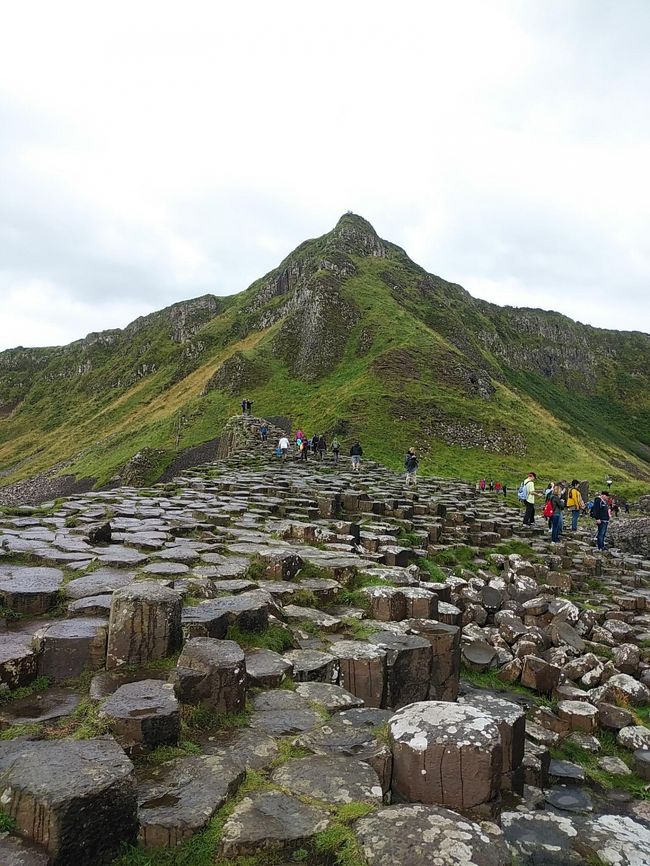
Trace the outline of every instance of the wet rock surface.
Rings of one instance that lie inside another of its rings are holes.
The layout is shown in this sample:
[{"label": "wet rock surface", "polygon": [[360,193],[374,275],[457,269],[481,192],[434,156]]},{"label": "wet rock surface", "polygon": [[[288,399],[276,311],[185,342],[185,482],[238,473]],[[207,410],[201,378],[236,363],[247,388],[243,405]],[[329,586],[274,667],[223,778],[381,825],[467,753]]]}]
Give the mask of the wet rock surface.
[{"label": "wet rock surface", "polygon": [[588,519],[552,546],[544,522],[523,528],[519,511],[460,482],[422,478],[416,490],[405,490],[403,478],[367,460],[358,475],[346,463],[276,461],[272,442],[260,443],[258,418],[234,420],[228,454],[216,462],[181,472],[166,485],[77,494],[44,510],[0,516],[0,751],[1,805],[18,823],[0,842],[0,863],[109,863],[123,842],[184,849],[186,842],[227,806],[213,861],[274,848],[281,863],[303,848],[318,866],[334,854],[320,855],[321,834],[346,806],[363,816],[347,824],[371,864],[579,864],[597,856],[606,864],[641,866],[648,861],[650,724],[650,561],[641,550],[594,551]]}]

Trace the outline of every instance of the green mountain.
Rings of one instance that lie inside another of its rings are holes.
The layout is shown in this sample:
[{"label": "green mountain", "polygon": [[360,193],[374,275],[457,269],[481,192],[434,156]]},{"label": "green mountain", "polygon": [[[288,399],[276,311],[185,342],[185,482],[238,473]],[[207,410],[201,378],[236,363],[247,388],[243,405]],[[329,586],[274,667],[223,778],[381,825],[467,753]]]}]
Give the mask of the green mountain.
[{"label": "green mountain", "polygon": [[406,447],[413,445],[421,452],[423,472],[474,479],[483,475],[515,484],[530,467],[543,476],[584,477],[600,484],[608,473],[628,492],[646,489],[650,480],[650,335],[604,330],[579,324],[557,313],[493,305],[473,298],[463,288],[424,271],[397,246],[379,238],[370,224],[358,215],[345,214],[330,233],[300,245],[278,267],[239,294],[227,297],[204,296],[138,319],[123,329],[96,333],[61,348],[13,349],[0,353],[0,484],[6,485],[55,467],[101,485],[114,478],[137,451],[153,449],[145,480],[154,481],[178,453],[217,437],[228,417],[238,412],[242,395],[252,400],[255,415],[286,416],[309,432],[336,433],[344,442],[358,435],[368,456],[399,467]]}]

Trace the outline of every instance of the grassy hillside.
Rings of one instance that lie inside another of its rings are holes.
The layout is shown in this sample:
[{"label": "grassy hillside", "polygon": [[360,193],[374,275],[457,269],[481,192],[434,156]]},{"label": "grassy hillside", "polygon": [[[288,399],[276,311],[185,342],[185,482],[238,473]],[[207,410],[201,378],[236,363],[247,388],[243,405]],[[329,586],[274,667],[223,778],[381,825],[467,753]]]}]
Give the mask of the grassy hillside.
[{"label": "grassy hillside", "polygon": [[214,438],[245,395],[253,401],[255,415],[286,415],[309,432],[337,433],[344,443],[358,435],[368,455],[397,468],[409,444],[419,448],[424,472],[473,479],[484,475],[514,483],[531,467],[543,476],[580,476],[599,483],[609,473],[628,493],[650,487],[650,337],[584,327],[557,314],[497,307],[473,299],[462,288],[422,271],[401,249],[378,238],[366,220],[346,214],[331,233],[303,244],[274,270],[240,294],[226,299],[206,296],[137,320],[122,331],[104,332],[58,349],[19,349],[0,353],[0,484],[8,484],[66,461],[66,471],[106,484],[141,448],[157,448],[151,481],[180,451]]}]

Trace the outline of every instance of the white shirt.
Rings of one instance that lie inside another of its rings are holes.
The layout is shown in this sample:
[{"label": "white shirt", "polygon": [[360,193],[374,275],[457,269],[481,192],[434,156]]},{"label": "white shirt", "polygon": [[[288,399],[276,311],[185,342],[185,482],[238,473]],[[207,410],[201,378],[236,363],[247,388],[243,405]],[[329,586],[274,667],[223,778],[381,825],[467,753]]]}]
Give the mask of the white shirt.
[{"label": "white shirt", "polygon": [[288,449],[289,445],[289,441],[287,437],[283,436],[284,437],[281,437],[279,441],[279,445],[280,449]]}]

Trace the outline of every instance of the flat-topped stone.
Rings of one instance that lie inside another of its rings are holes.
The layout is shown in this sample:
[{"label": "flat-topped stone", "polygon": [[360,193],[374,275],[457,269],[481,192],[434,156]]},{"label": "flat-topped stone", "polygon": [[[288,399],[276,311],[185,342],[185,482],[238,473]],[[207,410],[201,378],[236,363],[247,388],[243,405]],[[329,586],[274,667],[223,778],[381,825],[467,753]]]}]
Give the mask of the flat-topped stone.
[{"label": "flat-topped stone", "polygon": [[185,703],[201,704],[223,713],[237,713],[244,709],[246,698],[247,676],[244,652],[236,642],[229,640],[220,640],[204,637],[198,637],[187,641],[178,659],[177,667],[172,676],[177,695]]},{"label": "flat-topped stone", "polygon": [[132,664],[141,666],[150,661],[162,658],[173,653],[181,644],[181,598],[179,593],[152,580],[136,582],[116,590],[113,594],[109,626],[106,669]]},{"label": "flat-topped stone", "polygon": [[376,772],[365,762],[345,757],[316,755],[308,757],[291,760],[274,771],[272,778],[274,783],[298,796],[307,796],[331,804],[341,804],[355,802],[370,802],[381,803],[383,796],[382,786]]},{"label": "flat-topped stone", "polygon": [[90,596],[109,594],[122,587],[132,583],[135,577],[135,572],[106,568],[102,568],[95,571],[69,581],[64,587],[66,597],[75,600]]},{"label": "flat-topped stone", "polygon": [[55,622],[38,632],[34,637],[34,645],[39,654],[38,667],[40,674],[49,677],[54,683],[78,677],[86,670],[95,671],[105,666],[106,658],[106,648],[108,629],[108,619],[101,617],[76,617],[71,619]]},{"label": "flat-topped stone", "polygon": [[17,614],[36,616],[44,614],[56,606],[59,598],[59,592],[63,583],[63,573],[60,569],[44,567],[4,566],[0,562],[0,604]]},{"label": "flat-topped stone", "polygon": [[110,720],[116,738],[128,752],[154,748],[160,745],[177,745],[180,734],[180,707],[174,695],[173,685],[159,680],[140,680],[120,686],[101,706],[100,715]]},{"label": "flat-topped stone", "polygon": [[417,804],[401,804],[379,810],[357,821],[354,828],[368,866],[457,866],[511,866],[512,859],[503,840],[499,835],[486,833],[481,826],[460,816],[456,813],[436,806]]},{"label": "flat-topped stone", "polygon": [[309,844],[314,837],[326,829],[330,822],[328,813],[304,803],[289,794],[278,791],[259,791],[246,796],[242,799],[226,822],[221,835],[221,852],[229,857],[251,854],[259,850],[298,848]]},{"label": "flat-topped stone", "polygon": [[139,838],[143,845],[150,848],[173,847],[205,828],[212,816],[234,794],[244,778],[245,772],[244,767],[216,755],[198,755],[169,761],[151,771],[138,787],[139,820],[140,824]]},{"label": "flat-topped stone", "polygon": [[54,866],[91,866],[110,863],[118,854],[123,844],[134,844],[137,834],[137,811],[136,788],[132,764],[115,741],[110,736],[88,740],[8,741],[0,744],[0,788],[3,792],[3,809],[16,823],[22,835],[45,847]]},{"label": "flat-topped stone", "polygon": [[278,688],[286,678],[293,676],[293,663],[278,653],[265,649],[256,648],[245,651],[245,659],[248,681],[250,685],[265,688]]},{"label": "flat-topped stone", "polygon": [[319,703],[327,710],[334,713],[341,710],[356,708],[363,705],[363,700],[341,687],[333,684],[318,682],[306,682],[297,684],[296,691],[299,695],[309,701]]},{"label": "flat-topped stone", "polygon": [[502,767],[502,744],[498,726],[494,719],[483,711],[470,706],[440,702],[418,702],[402,708],[388,721],[394,761],[392,788],[394,797],[410,802],[421,802],[465,809],[487,802],[497,795],[500,787]]}]

